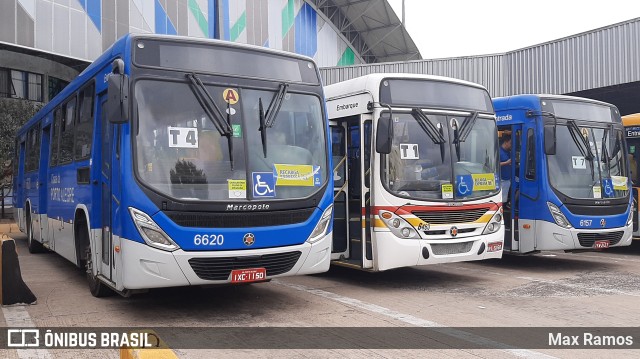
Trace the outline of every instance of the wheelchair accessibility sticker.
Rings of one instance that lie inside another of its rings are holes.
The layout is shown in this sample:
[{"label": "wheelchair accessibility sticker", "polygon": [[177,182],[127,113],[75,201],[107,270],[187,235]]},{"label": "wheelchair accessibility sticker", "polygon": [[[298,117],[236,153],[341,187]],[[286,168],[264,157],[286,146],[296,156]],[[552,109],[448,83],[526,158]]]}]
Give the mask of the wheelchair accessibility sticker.
[{"label": "wheelchair accessibility sticker", "polygon": [[603,179],[602,180],[602,191],[604,198],[609,198],[614,197],[614,189],[613,182],[611,178],[605,178]]},{"label": "wheelchair accessibility sticker", "polygon": [[456,179],[456,191],[458,196],[464,196],[470,194],[473,190],[473,180],[471,175],[458,175]]},{"label": "wheelchair accessibility sticker", "polygon": [[456,178],[456,191],[459,196],[464,196],[470,194],[474,191],[489,191],[497,189],[497,183],[495,174],[489,173],[477,173],[479,174],[459,175]]},{"label": "wheelchair accessibility sticker", "polygon": [[275,197],[276,194],[275,189],[275,180],[273,172],[252,172],[253,197],[258,198],[262,198]]}]

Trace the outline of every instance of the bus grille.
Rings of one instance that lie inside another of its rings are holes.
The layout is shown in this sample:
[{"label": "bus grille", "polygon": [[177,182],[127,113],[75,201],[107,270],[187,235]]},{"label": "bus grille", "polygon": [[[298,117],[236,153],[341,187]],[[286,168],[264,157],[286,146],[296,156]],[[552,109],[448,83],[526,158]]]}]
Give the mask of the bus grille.
[{"label": "bus grille", "polygon": [[464,242],[462,243],[455,243],[431,244],[432,251],[436,255],[446,255],[466,253],[472,249],[473,242]]},{"label": "bus grille", "polygon": [[609,245],[614,245],[618,243],[621,239],[625,231],[616,231],[614,232],[588,232],[578,233],[578,238],[581,246],[586,247],[593,247],[595,241],[606,240],[610,242]]},{"label": "bus grille", "polygon": [[302,253],[299,251],[292,252],[280,253],[253,256],[212,258],[192,258],[188,261],[194,271],[199,278],[206,280],[227,280],[232,270],[238,269],[261,268],[265,268],[267,277],[282,274],[290,271],[297,262]]},{"label": "bus grille", "polygon": [[488,208],[476,208],[478,209],[462,210],[429,211],[427,212],[413,212],[413,214],[425,222],[431,224],[444,224],[463,223],[474,222],[487,212]]},{"label": "bus grille", "polygon": [[167,216],[178,225],[185,227],[218,228],[264,227],[302,223],[308,220],[314,212],[315,208],[306,208],[293,210],[264,212],[241,213],[201,212],[181,212],[163,211]]}]

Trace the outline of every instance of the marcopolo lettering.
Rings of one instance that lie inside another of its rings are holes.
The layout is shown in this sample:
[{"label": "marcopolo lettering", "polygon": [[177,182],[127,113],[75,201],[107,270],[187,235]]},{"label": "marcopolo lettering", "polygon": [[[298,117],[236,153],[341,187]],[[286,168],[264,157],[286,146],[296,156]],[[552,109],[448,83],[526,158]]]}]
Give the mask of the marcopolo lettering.
[{"label": "marcopolo lettering", "polygon": [[346,110],[350,109],[357,108],[359,107],[359,103],[355,102],[357,103],[339,104],[338,103],[336,111]]},{"label": "marcopolo lettering", "polygon": [[229,211],[247,211],[264,210],[268,210],[269,208],[269,204],[266,204],[262,203],[260,204],[247,204],[239,205],[229,204],[226,206],[226,210]]}]

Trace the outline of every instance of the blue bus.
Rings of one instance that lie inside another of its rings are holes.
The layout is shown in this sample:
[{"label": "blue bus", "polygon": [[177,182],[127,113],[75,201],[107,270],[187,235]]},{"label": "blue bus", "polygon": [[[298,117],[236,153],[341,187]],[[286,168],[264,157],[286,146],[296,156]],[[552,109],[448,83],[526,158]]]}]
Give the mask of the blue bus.
[{"label": "blue bus", "polygon": [[46,249],[54,251],[86,271],[92,295],[103,296],[115,292],[126,295],[151,288],[178,286],[269,281],[272,277],[323,272],[329,269],[332,236],[333,190],[327,120],[319,71],[312,59],[289,53],[219,41],[155,35],[129,35],[122,37],[17,132],[14,204],[18,225],[27,235],[30,252]]},{"label": "blue bus", "polygon": [[501,149],[508,158],[501,158],[502,170],[503,190],[509,190],[505,208],[505,249],[507,253],[524,254],[547,250],[560,250],[571,251],[603,249],[616,246],[627,246],[631,244],[633,203],[630,193],[631,183],[629,178],[627,153],[621,117],[615,105],[584,98],[552,95],[519,95],[493,99],[501,138]]}]

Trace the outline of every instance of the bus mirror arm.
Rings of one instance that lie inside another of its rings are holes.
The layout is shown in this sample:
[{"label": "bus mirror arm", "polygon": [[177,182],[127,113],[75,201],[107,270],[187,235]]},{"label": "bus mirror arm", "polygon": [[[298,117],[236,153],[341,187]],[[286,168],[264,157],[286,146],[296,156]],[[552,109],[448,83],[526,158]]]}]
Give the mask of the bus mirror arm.
[{"label": "bus mirror arm", "polygon": [[129,106],[129,77],[125,74],[119,74],[113,73],[108,76],[108,91],[107,114],[109,122],[116,124],[127,123],[130,117]]},{"label": "bus mirror arm", "polygon": [[393,117],[391,107],[388,105],[386,105],[389,111],[388,114],[381,115],[378,121],[376,129],[376,152],[383,154],[387,154],[391,153],[392,140],[393,136],[393,126],[392,119]]}]

